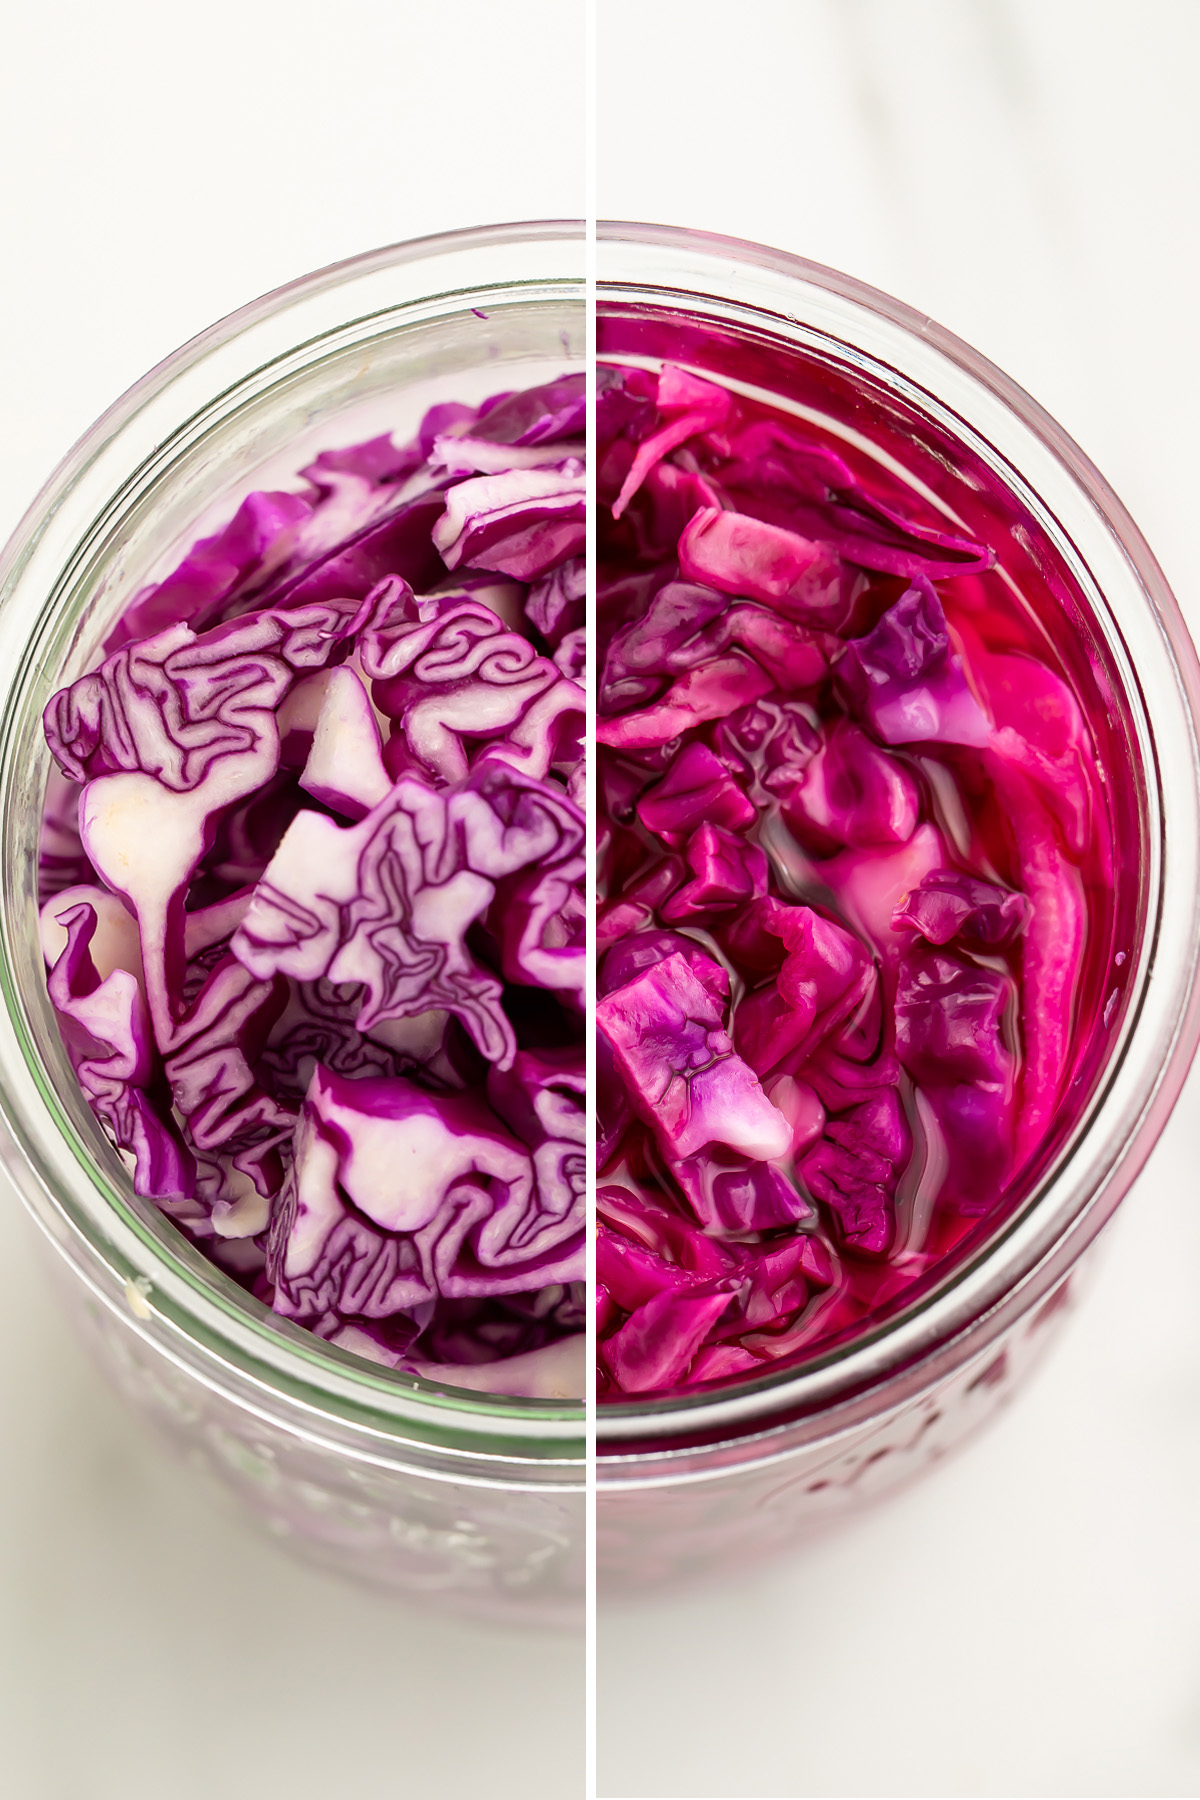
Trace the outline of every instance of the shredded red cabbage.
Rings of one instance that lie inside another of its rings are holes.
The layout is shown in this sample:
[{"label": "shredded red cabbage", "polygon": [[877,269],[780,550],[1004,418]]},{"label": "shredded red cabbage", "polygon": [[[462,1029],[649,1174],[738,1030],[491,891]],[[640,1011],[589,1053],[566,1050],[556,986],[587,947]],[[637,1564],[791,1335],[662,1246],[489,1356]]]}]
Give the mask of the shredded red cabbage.
[{"label": "shredded red cabbage", "polygon": [[1083,709],[1045,641],[993,580],[994,549],[944,528],[926,500],[908,499],[837,441],[668,363],[659,374],[613,362],[602,366],[597,414],[600,866],[598,1292],[601,1394],[614,1398],[747,1377],[852,1336],[937,1272],[975,1229],[1002,1216],[1074,1073],[1072,1037],[1090,913],[1112,876],[1105,795]]},{"label": "shredded red cabbage", "polygon": [[80,1086],[134,1180],[208,1256],[280,1315],[374,1361],[504,1393],[581,1396],[584,1108],[583,706],[584,382],[576,373],[483,403],[434,406],[410,444],[384,437],[319,455],[297,492],[253,493],[165,579],[137,596],[110,633],[103,662],[52,698],[44,722],[54,758],[43,831],[42,926],[51,997]]}]

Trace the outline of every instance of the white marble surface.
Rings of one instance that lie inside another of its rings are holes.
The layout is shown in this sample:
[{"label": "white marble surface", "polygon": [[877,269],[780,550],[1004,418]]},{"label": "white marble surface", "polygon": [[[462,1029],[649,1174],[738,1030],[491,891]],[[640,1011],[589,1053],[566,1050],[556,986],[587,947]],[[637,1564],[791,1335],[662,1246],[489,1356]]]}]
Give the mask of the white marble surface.
[{"label": "white marble surface", "polygon": [[[1181,1795],[1200,1793],[1200,1565],[1195,1548],[1200,1410],[1199,1084],[1196,1079],[1110,1239],[1104,1270],[1071,1333],[1020,1405],[963,1458],[819,1551],[726,1589],[606,1611],[601,1623],[602,1796]],[[1200,136],[1194,100],[1200,9],[1183,0],[776,0],[602,0],[600,210],[762,238],[847,269],[928,310],[1021,379],[1080,439],[1136,513],[1196,625],[1200,598],[1193,557]],[[0,59],[0,394],[0,536],[77,433],[153,361],[227,309],[307,268],[389,239],[485,220],[581,210],[581,6],[574,0],[458,0],[454,3],[212,0],[202,10],[62,0],[54,8],[9,7]],[[582,1658],[569,1644],[440,1624],[291,1567],[161,1462],[62,1333],[14,1206],[0,1205],[6,1303],[0,1311],[0,1791],[29,1800],[260,1800],[261,1795],[568,1796],[577,1792]]]},{"label": "white marble surface", "polygon": [[[1200,1081],[1194,1075],[1171,1125],[1109,1238],[1101,1274],[1069,1333],[1028,1392],[990,1434],[924,1484],[810,1553],[728,1587],[600,1611],[600,1795],[624,1797],[1196,1795],[1200,1790],[1200,1305]],[[602,0],[599,209],[606,216],[666,220],[763,240],[848,270],[918,306],[989,354],[1061,418],[1109,477],[1153,543],[1195,628],[1200,626],[1200,589],[1193,549],[1200,458],[1197,451],[1200,120],[1195,104],[1200,8],[1184,0],[868,0]]]},{"label": "white marble surface", "polygon": [[[582,10],[559,0],[459,0],[445,8],[392,0],[208,0],[201,8],[127,0],[57,0],[53,6],[0,6],[0,395],[0,539],[78,433],[149,365],[230,308],[309,269],[377,244],[461,225],[582,212]],[[209,1502],[184,1469],[164,1464],[66,1336],[37,1270],[16,1204],[0,1193],[0,1446],[0,1793],[8,1800],[326,1800],[327,1796],[557,1800],[582,1791],[583,1657],[580,1643],[444,1623],[297,1568]]]}]

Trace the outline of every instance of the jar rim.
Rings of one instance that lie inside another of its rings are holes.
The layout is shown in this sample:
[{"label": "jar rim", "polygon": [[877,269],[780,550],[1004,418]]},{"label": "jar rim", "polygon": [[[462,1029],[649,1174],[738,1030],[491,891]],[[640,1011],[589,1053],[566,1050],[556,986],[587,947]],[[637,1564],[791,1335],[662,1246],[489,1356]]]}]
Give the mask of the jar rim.
[{"label": "jar rim", "polygon": [[[30,895],[4,891],[0,937],[0,1152],[27,1207],[102,1303],[133,1318],[135,1328],[206,1381],[236,1379],[251,1396],[287,1403],[303,1429],[333,1429],[375,1441],[382,1455],[398,1444],[466,1458],[484,1480],[495,1464],[522,1463],[534,1485],[573,1483],[583,1454],[584,1403],[491,1394],[378,1367],[276,1317],[203,1258],[164,1220],[166,1236],[99,1169],[62,1155],[61,1098],[46,1076],[14,975],[12,946],[29,925]],[[0,552],[0,638],[6,671],[0,702],[0,826],[5,838],[4,887],[10,891],[14,793],[10,775],[15,709],[28,701],[29,655],[88,537],[135,486],[169,464],[171,446],[199,433],[204,408],[336,340],[375,342],[386,331],[477,309],[485,297],[506,308],[561,302],[583,312],[584,232],[582,220],[546,220],[486,225],[416,238],[362,253],[299,277],[251,301],[207,328],[152,368],[110,406],[61,460]]]},{"label": "jar rim", "polygon": [[[971,1326],[973,1347],[999,1333],[1010,1318],[1048,1292],[1112,1213],[1149,1154],[1182,1085],[1200,1036],[1200,726],[1200,665],[1175,598],[1140,531],[1090,459],[1035,400],[979,352],[913,308],[848,275],[769,246],[674,226],[601,219],[597,227],[597,306],[753,331],[782,348],[814,344],[900,384],[907,398],[944,424],[955,421],[973,451],[986,449],[1038,499],[1089,577],[1099,613],[1113,608],[1134,645],[1129,698],[1139,705],[1139,683],[1153,692],[1153,707],[1141,721],[1143,753],[1155,784],[1147,939],[1121,1042],[1114,1045],[1079,1122],[1050,1169],[982,1248],[894,1317],[802,1364],[655,1397],[602,1400],[597,1411],[597,1449],[612,1481],[621,1482],[688,1447],[710,1450],[724,1440],[769,1434],[775,1424],[827,1412],[889,1378],[945,1360]],[[697,364],[698,375],[723,379]]]}]

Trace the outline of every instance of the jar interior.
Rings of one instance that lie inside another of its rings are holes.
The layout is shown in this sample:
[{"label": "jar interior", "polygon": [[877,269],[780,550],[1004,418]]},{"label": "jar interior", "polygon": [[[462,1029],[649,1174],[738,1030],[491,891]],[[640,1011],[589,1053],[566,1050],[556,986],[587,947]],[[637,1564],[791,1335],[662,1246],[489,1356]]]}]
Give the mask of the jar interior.
[{"label": "jar interior", "polygon": [[[1089,921],[1075,1005],[1071,1051],[1052,1122],[1038,1145],[982,1218],[931,1211],[917,1181],[902,1182],[897,1198],[897,1249],[923,1252],[898,1293],[886,1270],[862,1277],[862,1312],[857,1322],[822,1335],[815,1318],[797,1350],[753,1379],[803,1368],[923,1302],[997,1245],[1079,1140],[1123,1054],[1152,937],[1153,751],[1145,707],[1122,634],[1091,572],[1057,519],[999,451],[927,392],[856,347],[791,320],[781,334],[737,321],[696,297],[684,309],[646,301],[600,300],[597,337],[600,360],[657,369],[667,360],[722,384],[832,442],[870,496],[925,524],[982,542],[997,552],[994,569],[938,581],[961,613],[977,620],[992,642],[1029,652],[1063,676],[1079,701],[1092,736],[1116,878],[1104,873],[1103,830],[1084,849],[1081,865]],[[695,1385],[689,1392],[716,1394],[740,1386],[738,1381]]]},{"label": "jar interior", "polygon": [[[141,1244],[194,1295],[216,1302],[218,1312],[282,1339],[312,1367],[329,1363],[377,1392],[397,1377],[278,1318],[201,1255],[150,1201],[135,1195],[127,1169],[80,1093],[48,997],[36,926],[40,826],[51,763],[41,727],[42,710],[56,690],[98,663],[107,634],[138,593],[173,569],[192,544],[224,524],[251,490],[303,487],[300,471],[316,454],[388,432],[401,442],[412,436],[427,407],[444,400],[478,402],[492,394],[537,384],[580,360],[584,349],[584,311],[578,283],[526,283],[526,294],[479,288],[372,313],[285,348],[195,409],[130,472],[62,559],[56,581],[17,625],[28,645],[0,727],[0,799],[5,827],[0,987],[20,1051],[23,1108],[14,1108],[8,1121],[39,1178],[107,1261],[119,1263],[114,1239]],[[578,1419],[579,1405],[461,1391],[458,1410]],[[409,1374],[402,1379],[408,1391],[428,1386]]]}]

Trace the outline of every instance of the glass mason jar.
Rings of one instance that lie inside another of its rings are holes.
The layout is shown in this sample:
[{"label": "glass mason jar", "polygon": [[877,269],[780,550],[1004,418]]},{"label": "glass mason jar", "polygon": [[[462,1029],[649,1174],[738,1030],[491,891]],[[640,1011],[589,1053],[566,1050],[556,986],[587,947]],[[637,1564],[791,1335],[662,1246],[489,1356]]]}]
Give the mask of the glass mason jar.
[{"label": "glass mason jar", "polygon": [[655,368],[666,358],[764,400],[852,445],[948,523],[998,548],[1001,579],[1036,610],[1080,689],[1106,766],[1118,848],[1113,949],[1074,1082],[1019,1205],[938,1280],[892,1315],[795,1370],[781,1367],[727,1386],[598,1407],[598,1568],[607,1589],[734,1565],[913,1478],[985,1420],[1016,1388],[1071,1305],[1080,1261],[1140,1170],[1176,1100],[1200,1032],[1196,965],[1200,908],[1200,795],[1196,747],[1200,670],[1174,598],[1136,526],[1078,447],[1023,391],[974,351],[907,307],[842,275],[760,246],[656,226],[601,224],[598,248],[598,356]]},{"label": "glass mason jar", "polygon": [[45,1233],[68,1312],[117,1386],[194,1458],[204,1461],[269,1528],[307,1557],[366,1580],[500,1617],[577,1621],[583,1593],[583,1406],[442,1388],[361,1360],[272,1315],[191,1247],[151,1202],[141,1200],[79,1092],[51,1011],[38,943],[36,898],[39,821],[50,762],[39,721],[52,692],[96,664],[107,629],[141,587],[167,573],[195,539],[224,522],[249,490],[290,483],[315,452],[387,431],[409,436],[429,404],[533,384],[584,355],[583,227],[568,222],[486,228],[406,243],[337,264],[256,301],[205,332],[144,377],[82,438],[39,495],[0,560],[0,985],[0,1149],[10,1180]]}]

